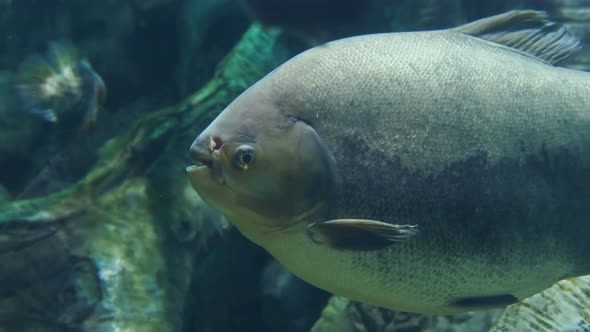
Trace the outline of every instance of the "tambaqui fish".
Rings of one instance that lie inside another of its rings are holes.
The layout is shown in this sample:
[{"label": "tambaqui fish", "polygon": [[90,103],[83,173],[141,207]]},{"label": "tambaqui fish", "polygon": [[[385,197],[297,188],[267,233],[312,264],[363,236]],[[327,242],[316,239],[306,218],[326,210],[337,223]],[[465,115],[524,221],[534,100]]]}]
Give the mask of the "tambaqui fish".
[{"label": "tambaqui fish", "polygon": [[554,65],[579,49],[579,42],[561,26],[548,20],[544,12],[526,10],[509,12],[450,29],[431,31],[375,34],[346,38],[317,46],[289,60],[240,95],[193,142],[190,153],[201,165],[188,167],[188,175],[195,190],[212,207],[224,214],[247,238],[260,245],[297,276],[322,289],[380,307],[430,314],[448,314],[510,305],[546,289],[561,279],[590,274],[590,74]]}]

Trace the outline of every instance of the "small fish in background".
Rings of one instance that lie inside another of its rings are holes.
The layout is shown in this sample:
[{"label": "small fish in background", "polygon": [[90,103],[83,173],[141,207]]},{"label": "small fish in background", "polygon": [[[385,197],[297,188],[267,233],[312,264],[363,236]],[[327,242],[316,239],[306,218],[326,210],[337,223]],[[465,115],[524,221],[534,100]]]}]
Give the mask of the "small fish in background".
[{"label": "small fish in background", "polygon": [[84,58],[76,48],[69,42],[63,41],[59,42],[50,42],[47,52],[43,55],[35,54],[28,57],[21,63],[17,77],[16,89],[27,111],[35,114],[50,122],[55,123],[59,122],[61,118],[73,112],[83,112],[84,116],[82,130],[86,131],[94,127],[99,109],[106,99],[106,87],[102,78],[94,70],[88,60]]}]

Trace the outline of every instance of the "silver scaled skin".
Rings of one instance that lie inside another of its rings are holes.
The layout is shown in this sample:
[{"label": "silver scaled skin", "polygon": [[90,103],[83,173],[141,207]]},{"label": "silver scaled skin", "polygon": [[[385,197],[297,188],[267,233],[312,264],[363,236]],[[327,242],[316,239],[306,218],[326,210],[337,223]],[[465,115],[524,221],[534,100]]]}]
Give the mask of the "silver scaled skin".
[{"label": "silver scaled skin", "polygon": [[202,165],[188,167],[189,178],[195,190],[211,206],[225,215],[246,237],[261,246],[296,275],[319,288],[380,307],[429,314],[445,314],[507,306],[545,289],[562,279],[590,273],[590,74],[552,65],[576,50],[577,41],[537,11],[514,11],[452,29],[433,31],[368,35],[343,39],[310,49],[282,65],[239,96],[195,139],[190,152]]}]

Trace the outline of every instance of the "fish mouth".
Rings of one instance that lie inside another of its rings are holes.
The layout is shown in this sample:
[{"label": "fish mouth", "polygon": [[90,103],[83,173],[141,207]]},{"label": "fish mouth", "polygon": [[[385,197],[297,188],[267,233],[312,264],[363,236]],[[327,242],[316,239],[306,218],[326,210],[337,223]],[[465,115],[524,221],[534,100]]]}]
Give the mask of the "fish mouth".
[{"label": "fish mouth", "polygon": [[190,150],[190,154],[192,159],[196,161],[196,163],[197,164],[193,165],[198,167],[203,166],[212,167],[213,161],[212,151],[211,151],[200,146],[193,145]]},{"label": "fish mouth", "polygon": [[195,174],[195,173],[210,167],[205,165],[201,165],[195,164],[196,165],[191,165],[186,167],[186,172],[189,174]]},{"label": "fish mouth", "polygon": [[222,177],[220,168],[216,166],[213,162],[203,163],[200,162],[186,167],[186,171],[189,177],[189,179],[193,185],[196,183],[200,183],[203,178],[207,177],[213,180],[218,184],[221,185],[225,183],[223,177]]},{"label": "fish mouth", "polygon": [[213,165],[213,164],[212,160],[197,160],[195,164],[187,166],[186,171],[189,175],[193,174],[202,173],[203,171],[212,169]]},{"label": "fish mouth", "polygon": [[186,170],[190,177],[200,176],[207,175],[213,179],[219,184],[223,184],[224,182],[221,172],[221,167],[219,159],[219,155],[218,151],[212,151],[205,149],[193,146],[191,149],[191,158],[196,161],[196,163],[187,167]]},{"label": "fish mouth", "polygon": [[211,161],[198,161],[194,164],[186,167],[187,172],[190,172],[191,170],[200,168],[204,169],[206,168],[211,169],[213,166],[213,162]]}]

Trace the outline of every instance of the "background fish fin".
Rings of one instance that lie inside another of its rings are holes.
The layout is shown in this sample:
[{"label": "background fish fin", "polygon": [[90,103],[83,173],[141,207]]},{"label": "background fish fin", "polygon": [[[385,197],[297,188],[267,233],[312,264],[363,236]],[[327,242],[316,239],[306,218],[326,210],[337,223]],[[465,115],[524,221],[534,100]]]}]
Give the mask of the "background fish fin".
[{"label": "background fish fin", "polygon": [[45,109],[33,108],[35,109],[31,109],[31,112],[38,115],[47,121],[54,123],[58,122],[58,118],[55,112],[51,109]]},{"label": "background fish fin", "polygon": [[48,108],[43,106],[50,94],[45,87],[46,81],[48,77],[56,75],[56,73],[49,63],[42,57],[38,55],[33,55],[28,57],[20,64],[18,73],[16,77],[15,88],[26,110],[37,114],[36,109],[41,109]]},{"label": "background fish fin", "polygon": [[88,132],[95,128],[96,123],[98,110],[98,106],[96,103],[92,103],[86,113],[81,129],[82,132]]},{"label": "background fish fin", "polygon": [[530,10],[514,10],[502,14],[482,19],[451,29],[455,31],[507,46],[553,64],[565,59],[578,51],[581,47],[580,41],[569,33],[562,25],[548,20],[546,12]]},{"label": "background fish fin", "polygon": [[16,90],[25,108],[33,113],[35,108],[44,103],[45,94],[41,85],[33,84],[20,84],[16,86]]},{"label": "background fish fin", "polygon": [[38,84],[43,82],[46,78],[50,76],[55,75],[55,71],[45,58],[38,54],[34,54],[27,57],[20,63],[18,71],[17,79],[19,83],[26,84]]},{"label": "background fish fin", "polygon": [[58,72],[62,72],[66,67],[71,66],[82,59],[82,56],[80,52],[70,41],[64,40],[58,41],[52,41],[48,43],[48,49],[46,55],[49,64]]},{"label": "background fish fin", "polygon": [[543,332],[566,331],[590,331],[590,276],[584,276],[560,281],[548,289],[523,300],[516,304],[510,306],[503,312],[489,332],[514,331],[532,331]]},{"label": "background fish fin", "polygon": [[307,228],[308,234],[315,243],[326,244],[336,249],[353,250],[377,250],[397,242],[403,241],[415,236],[418,232],[417,226],[413,225],[404,225],[390,224],[378,221],[363,219],[338,219],[334,220],[319,222],[310,224]]}]

